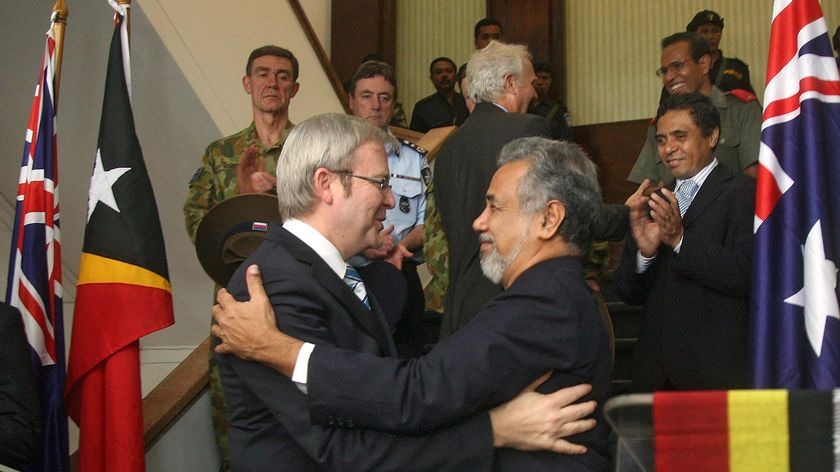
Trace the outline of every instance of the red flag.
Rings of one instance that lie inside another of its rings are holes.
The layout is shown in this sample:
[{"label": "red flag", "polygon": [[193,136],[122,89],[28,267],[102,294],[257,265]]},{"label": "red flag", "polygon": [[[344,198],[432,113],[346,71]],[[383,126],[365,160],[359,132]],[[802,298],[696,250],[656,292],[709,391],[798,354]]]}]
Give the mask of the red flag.
[{"label": "red flag", "polygon": [[20,173],[9,268],[6,301],[20,310],[31,351],[37,379],[42,417],[41,425],[43,453],[26,468],[33,471],[69,471],[67,421],[63,400],[65,375],[59,210],[57,145],[54,126],[55,120],[53,94],[55,40],[52,27],[47,35],[41,71],[32,106],[27,130]]},{"label": "red flag", "polygon": [[118,14],[111,44],[98,144],[88,200],[88,217],[77,288],[67,386],[68,412],[80,426],[79,469],[86,471],[145,472],[139,364],[139,338],[174,323],[171,293],[163,239],[153,192],[135,131],[130,99],[130,75],[127,26],[123,15]]}]

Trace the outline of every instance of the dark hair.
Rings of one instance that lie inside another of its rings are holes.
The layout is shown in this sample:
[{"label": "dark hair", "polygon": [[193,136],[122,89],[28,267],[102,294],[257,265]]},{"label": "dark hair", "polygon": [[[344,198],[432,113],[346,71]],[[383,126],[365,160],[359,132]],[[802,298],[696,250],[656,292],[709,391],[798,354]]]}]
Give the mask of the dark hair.
[{"label": "dark hair", "polygon": [[708,96],[698,93],[688,93],[672,95],[667,98],[661,103],[657,112],[657,120],[663,116],[669,111],[682,110],[688,110],[695,125],[699,127],[703,136],[709,136],[715,128],[720,129],[720,115]]},{"label": "dark hair", "polygon": [[463,80],[466,75],[467,69],[467,63],[463,63],[457,70],[456,79],[459,84]]},{"label": "dark hair", "polygon": [[534,62],[533,65],[536,74],[537,73],[541,72],[548,73],[552,75],[553,75],[552,71],[551,64],[547,62]]},{"label": "dark hair", "polygon": [[694,61],[698,62],[702,56],[711,54],[710,49],[707,41],[700,35],[694,32],[679,32],[666,37],[661,40],[661,48],[664,49],[669,46],[678,42],[687,42],[691,49],[691,56]]},{"label": "dark hair", "polygon": [[491,26],[493,25],[498,26],[503,35],[503,27],[501,23],[497,20],[491,17],[487,17],[480,20],[475,24],[474,29],[474,39],[478,39],[480,28],[487,26]]},{"label": "dark hair", "polygon": [[269,55],[288,59],[292,65],[292,70],[293,80],[297,81],[299,73],[299,66],[298,61],[292,52],[287,49],[273,45],[266,45],[255,49],[251,52],[248,58],[245,71],[247,76],[251,75],[253,61],[257,58]]},{"label": "dark hair", "polygon": [[449,62],[452,66],[454,70],[457,70],[457,66],[452,59],[451,59],[447,57],[437,57],[431,61],[429,68],[430,74],[434,73],[433,72],[433,68],[436,63],[444,61]]},{"label": "dark hair", "polygon": [[377,76],[381,76],[394,87],[394,94],[396,99],[396,80],[393,68],[387,63],[380,61],[368,61],[361,64],[349,82],[347,89],[347,93],[351,95],[355,94],[356,85],[359,80]]}]

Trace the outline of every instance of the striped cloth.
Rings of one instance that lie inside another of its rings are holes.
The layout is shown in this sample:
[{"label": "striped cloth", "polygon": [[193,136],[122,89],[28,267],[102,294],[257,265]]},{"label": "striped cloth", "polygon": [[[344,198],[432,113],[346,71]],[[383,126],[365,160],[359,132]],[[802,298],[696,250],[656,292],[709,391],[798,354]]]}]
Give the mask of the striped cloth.
[{"label": "striped cloth", "polygon": [[783,471],[804,472],[835,471],[839,450],[834,446],[837,435],[840,391],[732,390],[731,391],[665,392],[654,394],[653,409],[655,468],[656,472],[713,472],[720,471],[743,472],[779,472]]}]

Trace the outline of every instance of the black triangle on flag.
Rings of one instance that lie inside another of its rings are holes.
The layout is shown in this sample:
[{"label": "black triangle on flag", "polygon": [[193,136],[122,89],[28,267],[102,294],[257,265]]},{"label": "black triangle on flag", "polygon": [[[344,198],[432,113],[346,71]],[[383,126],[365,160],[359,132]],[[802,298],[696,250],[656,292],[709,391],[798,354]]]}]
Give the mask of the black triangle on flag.
[{"label": "black triangle on flag", "polygon": [[154,194],[144,161],[139,141],[136,134],[124,64],[122,46],[123,42],[119,26],[115,31],[111,44],[95,166],[91,182],[87,223],[83,252],[117,260],[144,268],[168,279],[168,269],[165,256],[165,248]]}]

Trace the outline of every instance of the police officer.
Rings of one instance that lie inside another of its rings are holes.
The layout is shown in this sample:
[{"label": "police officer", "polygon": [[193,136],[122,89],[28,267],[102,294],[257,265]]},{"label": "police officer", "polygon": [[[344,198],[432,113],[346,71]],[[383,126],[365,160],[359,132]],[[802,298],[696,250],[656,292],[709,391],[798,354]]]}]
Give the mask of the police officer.
[{"label": "police officer", "polygon": [[[386,212],[385,230],[390,236],[382,247],[365,251],[362,255],[351,260],[352,265],[360,267],[360,271],[370,289],[376,291],[376,284],[393,283],[388,278],[389,268],[384,266],[381,261],[389,262],[401,271],[405,277],[407,296],[395,334],[395,341],[402,356],[413,356],[419,354],[423,343],[419,336],[421,316],[425,309],[423,290],[417,271],[417,264],[423,262],[423,225],[426,208],[426,190],[431,178],[431,172],[426,159],[426,151],[406,139],[398,139],[398,146],[388,150],[388,160],[391,188],[394,194],[395,206]],[[349,106],[353,115],[365,119],[386,131],[392,116],[396,95],[396,80],[393,70],[388,64],[378,61],[369,61],[362,64],[351,79],[348,96]],[[387,306],[398,306],[401,300],[392,300],[400,294],[384,294],[380,290],[377,298],[388,316]]]},{"label": "police officer", "polygon": [[[254,193],[269,193],[274,191],[276,162],[292,124],[289,119],[289,103],[299,90],[298,76],[299,70],[298,61],[291,51],[274,45],[266,45],[253,50],[248,57],[242,82],[244,90],[251,98],[253,121],[248,127],[232,135],[213,142],[206,148],[201,163],[189,183],[188,195],[183,208],[187,232],[194,243],[197,229],[205,214],[217,203],[239,194]],[[220,471],[229,470],[228,426],[227,413],[216,363],[211,354],[209,361],[210,385],[214,426],[220,457]]]},{"label": "police officer", "polygon": [[[721,134],[715,150],[715,155],[720,163],[754,177],[756,173],[760,139],[761,108],[755,96],[746,92],[741,94],[725,93],[711,83],[708,72],[711,66],[711,58],[707,41],[697,34],[690,32],[680,32],[662,39],[661,66],[657,71],[662,80],[665,89],[669,94],[700,93],[709,97],[721,116]],[[656,183],[660,181],[668,183],[673,179],[667,166],[658,158],[658,148],[655,138],[655,120],[648,129],[646,142],[626,180],[639,184],[647,178]]]}]

